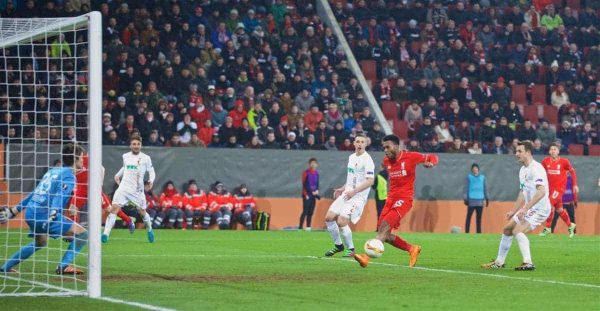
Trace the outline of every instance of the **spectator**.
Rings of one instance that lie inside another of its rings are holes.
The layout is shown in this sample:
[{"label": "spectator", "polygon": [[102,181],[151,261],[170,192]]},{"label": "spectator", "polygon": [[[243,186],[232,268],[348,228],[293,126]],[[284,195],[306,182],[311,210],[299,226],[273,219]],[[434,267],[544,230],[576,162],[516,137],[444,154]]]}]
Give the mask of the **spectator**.
[{"label": "spectator", "polygon": [[268,132],[268,135],[267,133],[266,138],[262,146],[262,149],[280,149],[280,145],[277,142],[275,138],[275,134],[272,132]]},{"label": "spectator", "polygon": [[253,195],[250,193],[246,184],[242,184],[235,190],[234,195],[235,202],[234,207],[234,217],[239,223],[244,225],[247,230],[253,230],[253,222],[252,224],[253,215],[256,214],[257,203]]},{"label": "spectator", "polygon": [[516,128],[516,124],[522,124],[523,122],[523,118],[521,114],[519,109],[514,101],[511,101],[508,107],[505,108],[503,112],[504,117],[506,118],[512,129]]},{"label": "spectator", "polygon": [[480,147],[479,142],[475,141],[469,149],[467,150],[469,154],[482,154],[482,149]]},{"label": "spectator", "polygon": [[532,141],[536,140],[537,135],[535,130],[532,126],[532,124],[530,120],[526,119],[523,126],[520,127],[517,131],[517,135],[516,135],[519,140],[519,141],[523,141],[527,140]]},{"label": "spectator", "polygon": [[535,155],[545,155],[547,152],[542,144],[541,140],[536,138],[533,142],[533,147],[532,154]]},{"label": "spectator", "polygon": [[181,137],[181,143],[185,144],[189,143],[192,134],[197,132],[198,128],[196,122],[192,121],[190,116],[189,114],[185,114],[182,121],[177,124],[177,131]]},{"label": "spectator", "polygon": [[170,147],[185,147],[186,145],[181,142],[181,137],[179,133],[174,133],[171,137],[165,144],[165,146]]},{"label": "spectator", "polygon": [[245,146],[246,149],[261,149],[262,147],[262,146],[259,139],[258,140],[258,136],[253,136],[250,141]]},{"label": "spectator", "polygon": [[557,108],[560,109],[562,106],[570,104],[569,98],[569,94],[565,91],[565,86],[561,82],[556,88],[550,97],[552,105]]},{"label": "spectator", "polygon": [[247,120],[247,111],[245,111],[243,102],[241,101],[236,101],[235,106],[235,108],[230,111],[229,110],[228,116],[232,118],[233,126],[233,127],[238,128],[242,127],[243,120]]},{"label": "spectator", "polygon": [[416,101],[413,101],[409,107],[406,111],[404,115],[404,121],[408,122],[409,129],[414,131],[415,130],[414,126],[416,122],[420,124],[423,120],[423,116],[421,107],[420,107]]},{"label": "spectator", "polygon": [[329,136],[327,142],[324,144],[325,150],[332,151],[337,151],[338,149],[335,138],[335,136]]},{"label": "spectator", "polygon": [[267,116],[269,120],[269,125],[270,125],[275,128],[279,126],[280,120],[285,116],[285,112],[284,111],[280,109],[279,103],[275,102],[273,102],[271,108],[268,113]]},{"label": "spectator", "polygon": [[508,152],[505,146],[504,145],[502,137],[498,136],[496,137],[495,138],[494,143],[491,147],[486,147],[486,145],[484,145],[484,153],[489,154],[508,154]]},{"label": "spectator", "polygon": [[315,98],[310,94],[310,90],[306,88],[305,88],[296,96],[294,100],[294,104],[298,107],[300,111],[305,113],[308,112],[315,103]]},{"label": "spectator", "polygon": [[598,128],[599,125],[600,127],[600,112],[597,108],[597,103],[593,102],[589,104],[589,107],[584,115],[584,118],[585,122],[589,122],[592,126]]},{"label": "spectator", "polygon": [[460,138],[455,138],[452,143],[452,145],[445,151],[448,153],[466,153],[466,149],[462,142]]},{"label": "spectator", "polygon": [[489,196],[487,192],[486,180],[484,175],[480,174],[479,165],[475,163],[471,166],[471,173],[467,176],[464,193],[464,203],[468,208],[465,227],[465,233],[469,233],[470,231],[471,218],[474,211],[476,212],[476,231],[478,234],[482,232],[481,227],[481,220],[484,204],[485,202],[485,207],[489,207]]},{"label": "spectator", "polygon": [[119,139],[122,141],[129,141],[129,139],[132,133],[138,131],[134,123],[134,116],[130,114],[129,116],[128,114],[125,120],[125,123],[120,124],[118,128],[117,127],[118,135]]},{"label": "spectator", "polygon": [[313,132],[316,130],[317,126],[324,118],[323,114],[320,110],[319,112],[319,107],[316,105],[312,105],[310,111],[304,115],[304,122],[311,132]]},{"label": "spectator", "polygon": [[569,122],[570,126],[575,129],[583,125],[584,123],[582,116],[578,113],[577,108],[575,105],[571,105],[568,109],[568,114],[563,115],[561,119],[562,122],[566,121]]},{"label": "spectator", "polygon": [[566,120],[562,122],[560,131],[556,135],[561,141],[564,146],[567,146],[571,144],[576,142],[576,134],[574,129],[571,125],[570,122]]},{"label": "spectator", "polygon": [[249,124],[252,129],[256,130],[260,124],[262,119],[267,116],[267,113],[262,109],[262,105],[260,102],[256,102],[252,108],[249,111],[247,115],[248,120]]},{"label": "spectator", "polygon": [[225,122],[218,130],[219,141],[223,143],[225,143],[229,142],[230,137],[235,136],[237,137],[238,131],[238,129],[233,127],[233,121],[231,117],[226,117]]},{"label": "spectator", "polygon": [[543,146],[547,148],[551,143],[555,142],[557,138],[555,130],[549,126],[549,124],[547,120],[542,120],[541,125],[541,127],[536,131],[537,137],[537,138],[541,140]]},{"label": "spectator", "polygon": [[227,141],[227,143],[223,146],[226,148],[235,149],[239,148],[243,148],[243,145],[242,145],[237,142],[237,136],[230,136]]},{"label": "spectator", "polygon": [[506,117],[502,117],[499,124],[496,125],[495,131],[495,135],[503,138],[503,141],[512,141],[515,135],[514,132],[510,126],[509,128],[508,122]]},{"label": "spectator", "polygon": [[161,147],[164,145],[162,141],[160,141],[159,137],[158,130],[152,130],[150,133],[148,138],[144,143],[145,146],[158,147],[160,146]]},{"label": "spectator", "polygon": [[[125,145],[126,143],[122,140],[119,137],[116,131],[115,130],[111,130],[108,134],[107,138],[103,142],[104,145],[109,145],[116,146]],[[61,140],[60,140],[58,136],[58,132],[55,128],[51,128],[49,136],[49,140],[51,144],[54,140],[55,143],[60,143]],[[8,137],[10,138],[11,136],[10,134],[12,130],[12,136],[14,137],[16,132],[14,128],[14,127],[9,129],[9,133]],[[53,129],[54,131],[54,136],[52,133]],[[52,138],[55,137],[57,138]],[[15,141],[10,141],[13,142]]]},{"label": "spectator", "polygon": [[219,127],[224,124],[224,123],[228,117],[228,112],[224,110],[222,106],[220,101],[216,100],[214,104],[213,108],[211,112],[211,118],[212,122],[215,127]]},{"label": "spectator", "polygon": [[225,188],[223,182],[217,181],[211,185],[211,189],[207,196],[207,201],[208,207],[203,218],[202,228],[206,229],[213,223],[217,224],[220,230],[225,230],[230,229],[232,211],[235,202],[232,196]]},{"label": "spectator", "polygon": [[584,150],[584,154],[589,154],[589,150],[589,146],[593,144],[598,144],[598,137],[596,131],[593,131],[592,128],[591,123],[587,122],[583,125],[583,127],[578,130],[576,136],[576,143],[584,145]]},{"label": "spectator", "polygon": [[559,27],[559,25],[563,25],[563,21],[561,17],[560,16],[555,14],[555,10],[553,5],[550,5],[546,7],[546,14],[543,15],[541,19],[540,24],[541,26],[545,26],[549,31],[553,31],[555,29]]},{"label": "spectator", "polygon": [[451,133],[450,132],[447,121],[443,120],[439,123],[439,124],[434,127],[434,129],[439,141],[441,144],[450,143],[454,140]]},{"label": "spectator", "polygon": [[473,100],[468,102],[468,106],[464,109],[462,111],[462,115],[460,119],[466,121],[471,125],[473,125],[481,121],[482,115],[478,107],[478,105],[476,101]]},{"label": "spectator", "polygon": [[423,150],[424,152],[433,153],[443,153],[444,151],[443,147],[442,146],[436,138],[434,137],[433,139],[429,141],[425,141],[423,144]]},{"label": "spectator", "polygon": [[425,142],[431,140],[434,138],[435,134],[432,124],[431,119],[427,117],[426,116],[423,120],[423,124],[421,125],[417,131],[416,136],[421,145]]},{"label": "spectator", "polygon": [[456,128],[455,133],[455,138],[459,138],[464,142],[470,142],[474,140],[474,132],[473,128],[469,125],[468,121],[464,120],[462,120],[458,128]]},{"label": "spectator", "polygon": [[183,197],[178,192],[175,187],[173,182],[168,180],[163,187],[163,192],[160,196],[160,205],[163,210],[157,214],[155,222],[157,218],[159,220],[159,224],[163,224],[165,219],[167,221],[166,228],[170,229],[177,228],[182,228],[183,220]]},{"label": "spectator", "polygon": [[286,139],[282,144],[281,148],[283,149],[290,150],[300,150],[302,149],[300,144],[297,142],[296,138],[296,134],[293,132],[289,132]]},{"label": "spectator", "polygon": [[375,119],[371,116],[371,112],[369,107],[365,107],[364,109],[363,107],[362,113],[359,119],[360,123],[362,126],[363,130],[370,132],[372,129],[375,123]]}]

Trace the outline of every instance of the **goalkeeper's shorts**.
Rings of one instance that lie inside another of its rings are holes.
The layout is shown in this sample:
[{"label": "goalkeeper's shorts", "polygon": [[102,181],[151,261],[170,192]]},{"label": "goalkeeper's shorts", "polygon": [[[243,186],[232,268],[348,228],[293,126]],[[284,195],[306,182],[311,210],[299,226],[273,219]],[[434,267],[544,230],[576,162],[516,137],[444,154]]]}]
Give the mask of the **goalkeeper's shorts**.
[{"label": "goalkeeper's shorts", "polygon": [[65,236],[66,234],[72,227],[74,222],[67,217],[63,217],[59,214],[56,220],[50,221],[45,221],[27,220],[26,222],[30,229],[29,237],[33,237],[39,235],[47,235],[52,238],[56,239]]}]

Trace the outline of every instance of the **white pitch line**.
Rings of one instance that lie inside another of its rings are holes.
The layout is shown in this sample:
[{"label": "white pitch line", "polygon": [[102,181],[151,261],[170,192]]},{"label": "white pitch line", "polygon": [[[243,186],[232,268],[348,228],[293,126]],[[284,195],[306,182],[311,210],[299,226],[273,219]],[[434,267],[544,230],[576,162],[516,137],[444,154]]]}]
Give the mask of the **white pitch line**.
[{"label": "white pitch line", "polygon": [[[532,278],[518,277],[496,274],[483,273],[466,271],[458,270],[442,269],[422,267],[411,267],[404,265],[388,263],[376,262],[370,262],[369,265],[376,265],[394,267],[399,267],[409,269],[437,272],[456,274],[460,274],[481,276],[514,280],[527,281],[542,283],[562,285],[591,288],[600,289],[600,285],[591,284],[583,283],[577,283],[567,282],[552,280],[545,280]],[[351,262],[356,262],[351,259],[329,258],[320,257],[314,256],[306,256],[316,259],[329,260]]]},{"label": "white pitch line", "polygon": [[97,298],[95,299],[100,300],[119,304],[123,304],[138,307],[146,310],[159,311],[177,311],[174,309],[166,308],[152,305],[148,304],[140,303],[132,301],[128,301],[110,297],[102,296],[104,297]]},{"label": "white pitch line", "polygon": [[[493,274],[458,270],[442,269],[422,267],[415,267],[411,268],[405,265],[395,264],[391,263],[375,262],[372,261],[368,264],[375,265],[419,270],[426,271],[470,275],[481,276],[513,280],[526,281],[541,283],[591,288],[600,289],[600,285],[581,283],[564,282],[562,281],[537,279],[533,278],[517,277],[498,274]],[[159,255],[143,254],[139,255],[129,254],[117,254],[113,255],[103,255],[109,257],[193,257],[202,257],[233,258],[288,258],[307,259],[328,260],[355,263],[353,259],[330,258],[314,256],[288,255],[249,255],[245,254],[235,255],[219,255],[197,254],[189,254],[171,255],[165,254]]]}]

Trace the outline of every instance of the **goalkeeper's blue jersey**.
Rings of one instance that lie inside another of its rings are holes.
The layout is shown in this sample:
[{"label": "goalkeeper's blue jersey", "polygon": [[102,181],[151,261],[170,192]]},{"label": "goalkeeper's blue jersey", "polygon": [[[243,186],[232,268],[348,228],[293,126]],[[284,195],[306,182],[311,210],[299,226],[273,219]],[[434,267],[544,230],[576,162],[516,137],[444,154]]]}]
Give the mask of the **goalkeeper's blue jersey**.
[{"label": "goalkeeper's blue jersey", "polygon": [[71,197],[75,183],[75,177],[71,168],[67,167],[62,167],[58,168],[52,168],[46,173],[33,191],[19,204],[18,208],[26,208],[25,216],[27,220],[42,221],[47,221],[52,214],[60,215]]}]

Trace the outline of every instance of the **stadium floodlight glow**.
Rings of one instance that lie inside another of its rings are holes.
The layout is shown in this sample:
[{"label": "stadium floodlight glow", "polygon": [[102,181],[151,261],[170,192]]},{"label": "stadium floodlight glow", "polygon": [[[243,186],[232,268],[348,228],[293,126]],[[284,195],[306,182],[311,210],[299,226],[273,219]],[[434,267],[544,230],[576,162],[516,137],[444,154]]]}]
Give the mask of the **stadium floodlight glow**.
[{"label": "stadium floodlight glow", "polygon": [[[36,251],[32,256],[15,266],[19,273],[0,271],[0,296],[56,296],[85,295],[97,299],[101,294],[101,249],[99,233],[101,229],[101,195],[102,131],[101,127],[102,75],[102,20],[99,11],[76,17],[54,18],[0,18],[0,135],[2,139],[0,152],[5,162],[0,162],[0,207],[15,207],[23,197],[32,191],[49,168],[60,164],[55,161],[61,160],[63,146],[70,143],[76,143],[84,147],[89,154],[89,186],[87,208],[78,213],[78,222],[89,231],[88,244],[76,258],[72,265],[85,273],[80,275],[58,274],[56,268],[71,242],[68,238],[48,239],[47,246]],[[33,241],[23,212],[0,226],[0,265],[4,265],[13,254]]]}]

